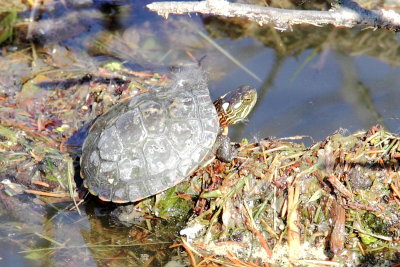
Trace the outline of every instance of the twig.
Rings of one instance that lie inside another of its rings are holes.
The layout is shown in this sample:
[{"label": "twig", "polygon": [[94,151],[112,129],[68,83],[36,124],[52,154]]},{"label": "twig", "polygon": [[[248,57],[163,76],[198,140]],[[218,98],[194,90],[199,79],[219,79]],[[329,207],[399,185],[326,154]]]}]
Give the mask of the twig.
[{"label": "twig", "polygon": [[393,11],[381,9],[377,10],[370,10],[362,8],[358,4],[351,0],[342,0],[340,5],[328,11],[306,10],[295,10],[267,7],[236,3],[231,3],[225,0],[207,0],[198,2],[154,2],[146,6],[151,10],[167,18],[170,13],[179,14],[189,13],[193,12],[197,13],[218,15],[228,17],[243,17],[262,25],[270,23],[274,24],[277,29],[284,30],[291,29],[291,25],[302,24],[309,24],[319,26],[329,24],[339,27],[353,27],[357,25],[364,25],[368,27],[379,28],[386,28],[396,31],[400,31],[400,15]]},{"label": "twig", "polygon": [[197,30],[197,32],[199,35],[210,43],[226,57],[230,60],[235,64],[241,68],[247,73],[255,79],[260,82],[261,82],[261,79],[255,74],[245,66],[241,63],[227,51],[217,43],[211,38],[207,35],[202,32]]},{"label": "twig", "polygon": [[38,195],[50,197],[55,197],[60,198],[69,197],[71,196],[67,193],[57,193],[45,192],[36,190],[32,190],[28,189],[24,191],[26,192],[24,193],[28,193]]},{"label": "twig", "polygon": [[335,200],[334,204],[333,202],[333,207],[331,211],[331,219],[333,223],[333,227],[330,239],[330,250],[336,255],[342,252],[344,248],[345,240],[345,230],[346,212],[342,205],[341,205]]},{"label": "twig", "polygon": [[300,230],[298,226],[298,217],[299,215],[297,209],[298,209],[300,193],[300,185],[290,185],[288,188],[288,208],[287,223],[288,227],[287,236],[289,252],[289,260],[295,260],[299,258],[300,250]]}]

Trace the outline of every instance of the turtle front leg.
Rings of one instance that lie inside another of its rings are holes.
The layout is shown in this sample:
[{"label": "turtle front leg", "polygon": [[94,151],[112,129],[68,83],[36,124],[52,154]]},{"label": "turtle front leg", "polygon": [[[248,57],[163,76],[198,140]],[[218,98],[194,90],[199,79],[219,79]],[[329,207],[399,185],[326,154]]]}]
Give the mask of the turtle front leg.
[{"label": "turtle front leg", "polygon": [[216,144],[216,157],[220,160],[225,162],[229,162],[232,161],[236,153],[235,152],[231,147],[230,143],[230,139],[228,136],[224,135],[220,135],[217,137]]},{"label": "turtle front leg", "polygon": [[228,135],[228,128],[225,124],[224,126],[221,126],[220,130],[213,148],[213,151],[215,151],[216,157],[220,160],[225,162],[229,162],[233,160],[234,156],[236,155],[236,151],[232,149],[230,145],[231,141]]}]

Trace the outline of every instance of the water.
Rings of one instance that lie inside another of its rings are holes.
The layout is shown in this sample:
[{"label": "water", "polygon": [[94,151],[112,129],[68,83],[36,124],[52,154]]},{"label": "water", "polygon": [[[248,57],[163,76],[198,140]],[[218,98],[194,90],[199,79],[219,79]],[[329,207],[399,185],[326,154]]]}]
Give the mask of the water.
[{"label": "water", "polygon": [[[295,27],[295,32],[284,33],[276,32],[288,52],[279,54],[273,47],[283,49],[265,34],[256,35],[255,31],[234,40],[226,37],[212,38],[204,28],[203,20],[211,32],[211,27],[218,27],[203,16],[172,16],[167,20],[148,12],[144,6],[151,1],[136,1],[103,5],[99,2],[81,1],[79,8],[68,7],[65,11],[75,16],[73,12],[82,12],[87,18],[77,22],[64,24],[71,30],[58,32],[46,31],[45,39],[38,40],[50,49],[58,42],[70,51],[84,54],[96,61],[120,58],[135,70],[167,70],[161,66],[178,65],[193,62],[192,57],[201,60],[202,67],[207,71],[210,81],[209,86],[213,99],[245,83],[257,88],[260,96],[256,107],[246,122],[230,128],[232,140],[239,141],[243,138],[255,141],[268,137],[306,136],[301,142],[319,141],[341,128],[351,132],[368,128],[379,123],[395,133],[399,132],[400,72],[398,54],[391,52],[399,46],[399,36],[382,30],[375,31],[308,27]],[[145,257],[135,261],[128,259],[115,259],[120,255],[118,251],[109,252],[110,259],[101,261],[102,249],[94,245],[107,244],[109,251],[113,244],[110,239],[128,237],[137,241],[137,234],[129,232],[127,228],[108,225],[107,209],[83,205],[83,217],[62,207],[47,210],[42,218],[34,223],[18,214],[12,216],[7,212],[0,213],[0,223],[8,227],[2,228],[0,238],[0,266],[61,265],[67,263],[72,267],[83,262],[88,266],[124,263],[133,265],[146,261]],[[139,248],[127,247],[139,255],[157,255],[158,247]],[[52,12],[51,10],[43,13],[43,19],[67,20],[63,12]],[[42,247],[50,248],[44,251],[32,251],[28,253],[16,253],[28,249]],[[240,66],[229,59],[228,54],[244,66]],[[53,240],[44,240],[41,235],[52,236]],[[103,46],[98,47],[98,40],[102,40]],[[267,27],[265,31],[271,33],[272,29]],[[66,55],[64,59],[68,67],[68,59]],[[154,260],[152,264],[157,266],[158,261]],[[61,248],[64,243],[69,249]],[[9,240],[16,240],[11,245]],[[27,254],[32,260],[26,259]]]},{"label": "water", "polygon": [[[254,140],[270,136],[279,137],[302,135],[311,136],[315,141],[322,140],[328,135],[341,128],[347,129],[350,133],[359,130],[368,128],[378,123],[385,125],[390,131],[399,132],[399,107],[395,100],[399,96],[400,68],[396,66],[391,66],[379,60],[367,56],[357,55],[343,55],[335,51],[329,50],[326,55],[316,55],[296,76],[296,73],[312,51],[306,51],[297,58],[285,58],[276,73],[271,84],[264,87],[263,86],[276,65],[275,52],[268,48],[265,48],[257,54],[246,61],[246,66],[265,81],[260,83],[236,67],[228,74],[220,80],[211,84],[211,88],[231,88],[240,83],[249,84],[257,88],[260,93],[265,92],[263,97],[259,101],[256,108],[250,116],[249,122],[244,126],[236,127],[233,136],[238,139],[245,137]],[[249,40],[238,41],[251,43],[250,49],[257,49],[259,45],[255,41]]]}]

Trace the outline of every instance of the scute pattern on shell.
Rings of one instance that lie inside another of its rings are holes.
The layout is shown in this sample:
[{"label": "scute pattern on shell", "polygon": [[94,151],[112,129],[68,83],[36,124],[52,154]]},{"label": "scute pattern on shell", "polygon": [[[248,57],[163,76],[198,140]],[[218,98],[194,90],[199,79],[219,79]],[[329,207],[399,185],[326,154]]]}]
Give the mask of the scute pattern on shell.
[{"label": "scute pattern on shell", "polygon": [[191,171],[196,169],[202,161],[211,151],[219,130],[219,123],[215,108],[211,100],[203,72],[198,69],[185,69],[175,74],[175,79],[163,87],[151,88],[148,92],[116,105],[96,120],[91,129],[84,143],[81,164],[82,173],[85,179],[85,184],[93,194],[97,195],[102,199],[121,203],[136,201],[170,188],[187,177]]}]

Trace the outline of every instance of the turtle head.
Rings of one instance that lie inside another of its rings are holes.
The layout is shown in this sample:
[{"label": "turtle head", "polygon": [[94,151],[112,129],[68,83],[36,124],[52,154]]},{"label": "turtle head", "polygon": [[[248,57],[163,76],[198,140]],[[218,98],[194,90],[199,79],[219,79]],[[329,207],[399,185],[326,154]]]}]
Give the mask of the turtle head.
[{"label": "turtle head", "polygon": [[235,90],[231,91],[217,99],[214,103],[217,111],[221,126],[226,126],[234,124],[240,121],[246,117],[253,108],[257,100],[257,91],[253,88],[249,86],[245,85],[240,87]]}]

